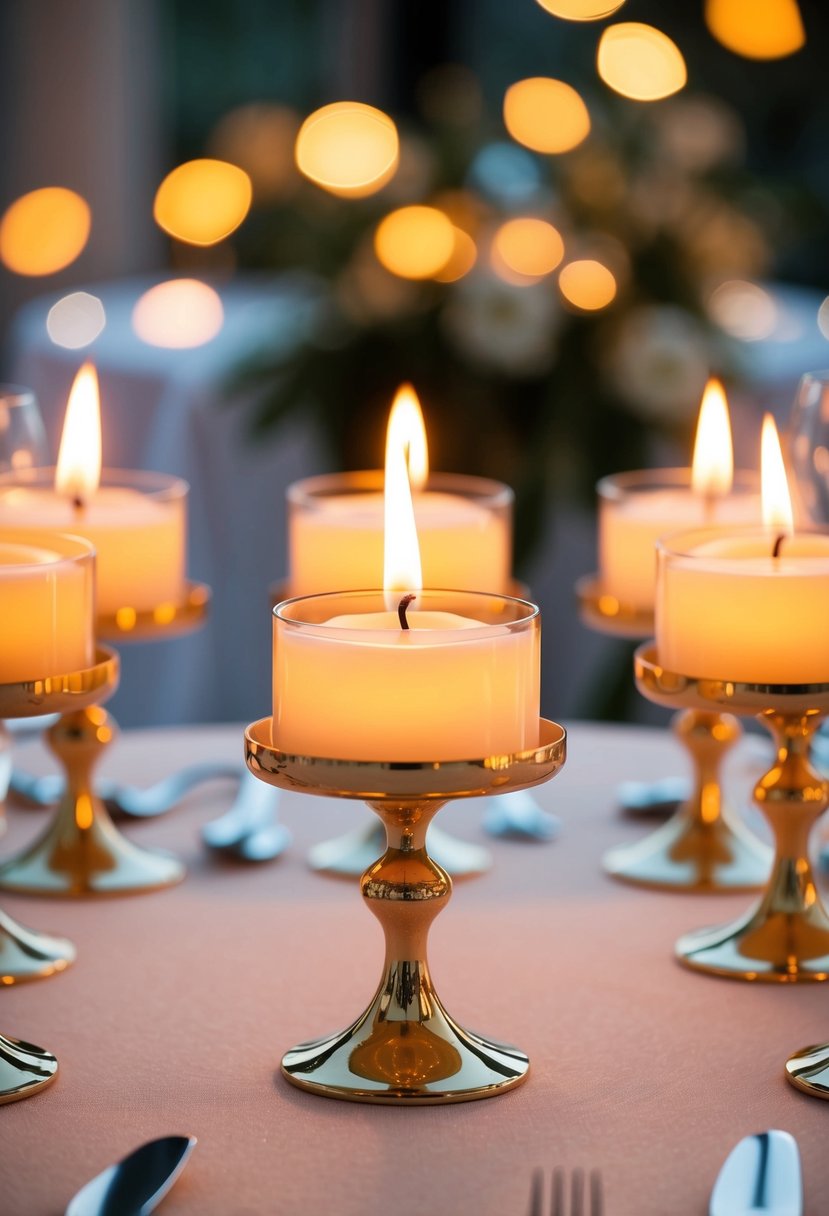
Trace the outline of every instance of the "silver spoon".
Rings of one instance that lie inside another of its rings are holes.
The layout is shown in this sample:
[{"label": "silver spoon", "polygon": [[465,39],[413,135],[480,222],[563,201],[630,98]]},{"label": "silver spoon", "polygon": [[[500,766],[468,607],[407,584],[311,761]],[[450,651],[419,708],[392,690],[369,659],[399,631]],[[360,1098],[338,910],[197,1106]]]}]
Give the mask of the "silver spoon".
[{"label": "silver spoon", "polygon": [[[139,818],[155,817],[170,810],[194,787],[205,782],[218,779],[240,779],[244,770],[239,763],[212,762],[188,766],[145,788],[123,785],[116,782],[103,780],[96,783],[96,793],[101,797],[110,813]],[[63,778],[56,774],[36,776],[14,769],[11,774],[9,789],[17,796],[37,806],[51,806],[62,797],[64,785]]]},{"label": "silver spoon", "polygon": [[225,813],[201,826],[202,838],[207,847],[219,853],[251,861],[260,861],[273,859],[286,849],[292,839],[287,828],[277,820],[276,815],[279,799],[279,789],[261,781],[244,769],[235,801]]},{"label": "silver spoon", "polygon": [[176,1182],[197,1142],[196,1137],[166,1136],[143,1144],[116,1164],[109,1167],[90,1181],[74,1196],[66,1210],[66,1216],[149,1216]]},{"label": "silver spoon", "polygon": [[555,815],[543,809],[528,788],[489,799],[483,817],[484,830],[492,836],[525,840],[549,841],[558,836],[562,828],[561,820]]}]

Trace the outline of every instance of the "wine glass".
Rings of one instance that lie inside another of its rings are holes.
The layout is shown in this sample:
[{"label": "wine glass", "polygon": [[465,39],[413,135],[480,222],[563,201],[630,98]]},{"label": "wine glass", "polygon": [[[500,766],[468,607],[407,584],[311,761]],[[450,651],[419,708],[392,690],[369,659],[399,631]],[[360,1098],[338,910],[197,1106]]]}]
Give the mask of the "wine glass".
[{"label": "wine glass", "polygon": [[42,467],[48,463],[46,435],[36,397],[31,390],[16,385],[0,384],[0,472],[17,471],[32,467]]}]

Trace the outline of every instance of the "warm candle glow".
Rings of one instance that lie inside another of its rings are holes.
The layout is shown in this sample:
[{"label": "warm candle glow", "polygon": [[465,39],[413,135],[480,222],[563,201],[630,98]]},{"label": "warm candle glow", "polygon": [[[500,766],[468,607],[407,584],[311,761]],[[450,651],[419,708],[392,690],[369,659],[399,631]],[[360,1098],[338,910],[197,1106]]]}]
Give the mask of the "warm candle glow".
[{"label": "warm candle glow", "polygon": [[235,165],[214,159],[202,158],[181,164],[167,175],[156,192],[153,213],[156,223],[175,239],[198,246],[210,246],[225,238],[238,228],[248,214],[252,199],[252,186],[249,176]]},{"label": "warm candle glow", "polygon": [[733,479],[733,449],[727,402],[723,388],[718,380],[711,378],[706,386],[701,404],[694,448],[692,468],[692,488],[696,493],[708,498],[725,496],[731,490]]},{"label": "warm candle glow", "polygon": [[374,193],[389,181],[397,170],[399,159],[399,139],[396,126],[389,116],[374,107],[359,102],[345,101],[329,104],[314,112],[304,122],[296,138],[295,155],[297,167],[308,179],[329,192],[340,196],[363,197]]},{"label": "warm candle glow", "polygon": [[86,245],[91,230],[91,211],[85,200],[74,191],[61,187],[45,187],[20,196],[7,209],[0,220],[0,261],[11,271],[21,275],[38,276],[56,273],[72,263],[80,254]]},{"label": "warm candle glow", "polygon": [[792,506],[777,428],[771,415],[765,414],[763,422],[761,448],[762,517],[764,525],[791,534],[794,529]]},{"label": "warm candle glow", "polygon": [[806,36],[797,0],[706,0],[704,15],[706,24],[715,38],[730,50],[749,59],[770,60],[785,57],[799,50],[805,44]]},{"label": "warm candle glow", "polygon": [[401,277],[418,280],[436,276],[448,265],[455,248],[455,228],[448,216],[437,208],[421,205],[413,205],[400,208],[390,213],[378,224],[374,237],[374,247],[377,258],[386,269]]},{"label": "warm candle glow", "polygon": [[503,105],[504,124],[514,140],[535,151],[547,154],[560,154],[571,150],[580,144],[590,132],[591,124],[588,109],[578,92],[564,81],[545,77],[533,77],[516,82],[506,90]]},{"label": "warm candle glow", "polygon": [[[386,592],[417,591],[422,588],[421,562],[409,476],[425,478],[428,474],[425,433],[419,404],[411,386],[403,385],[396,396],[388,426],[385,462],[384,516],[384,588]],[[396,607],[396,598],[387,596],[390,608]]]},{"label": "warm candle glow", "polygon": [[55,477],[55,489],[70,498],[86,501],[99,487],[101,472],[101,430],[99,392],[97,376],[93,363],[85,362],[77,373],[69,395]]},{"label": "warm candle glow", "polygon": [[677,45],[666,35],[654,27],[639,22],[627,22],[612,25],[605,29],[600,39],[597,54],[597,67],[599,75],[608,86],[625,97],[643,101],[654,101],[667,97],[681,89],[687,81],[687,71],[684,59]]}]

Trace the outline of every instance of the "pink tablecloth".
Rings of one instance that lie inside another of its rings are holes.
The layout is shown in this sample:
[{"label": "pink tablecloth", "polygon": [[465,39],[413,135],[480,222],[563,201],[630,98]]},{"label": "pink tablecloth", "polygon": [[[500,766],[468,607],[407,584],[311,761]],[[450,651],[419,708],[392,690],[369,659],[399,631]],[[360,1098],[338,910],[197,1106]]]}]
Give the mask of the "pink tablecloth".
[{"label": "pink tablecloth", "polygon": [[[280,862],[258,868],[220,864],[202,852],[198,824],[221,810],[229,795],[217,785],[163,819],[129,828],[136,841],[175,849],[190,868],[185,884],[167,892],[107,902],[50,902],[4,895],[3,906],[27,925],[64,932],[78,947],[78,962],[62,976],[4,991],[0,997],[0,1030],[50,1048],[60,1059],[59,1079],[44,1093],[0,1109],[0,1210],[4,1216],[57,1216],[83,1181],[142,1141],[165,1132],[191,1133],[200,1140],[194,1157],[161,1209],[170,1216],[293,1216],[330,1212],[342,1216],[505,1216],[526,1211],[531,1171],[538,1166],[601,1166],[609,1216],[705,1216],[710,1186],[729,1148],[743,1135],[774,1126],[796,1133],[802,1152],[809,1215],[829,1210],[828,1105],[799,1094],[783,1079],[783,1061],[793,1049],[829,1038],[829,990],[822,985],[777,988],[712,979],[684,971],[672,959],[673,940],[686,929],[730,919],[748,905],[746,896],[700,897],[652,893],[617,884],[602,876],[598,861],[609,844],[637,838],[644,828],[619,819],[612,806],[616,781],[677,771],[682,761],[669,737],[649,730],[578,725],[571,730],[569,764],[539,797],[566,820],[561,840],[547,845],[492,842],[495,868],[483,878],[457,885],[451,906],[435,925],[431,946],[434,977],[450,1013],[474,1029],[521,1045],[533,1060],[529,1082],[511,1093],[479,1103],[408,1110],[334,1102],[298,1092],[276,1075],[281,1052],[298,1041],[344,1026],[372,997],[382,958],[380,930],[350,883],[314,876],[303,862],[308,846],[369,816],[360,805],[287,795],[281,811],[296,844]],[[144,783],[198,757],[240,755],[241,730],[211,728],[126,733],[104,762],[104,771]],[[437,821],[460,836],[481,842],[480,803],[446,807]],[[41,829],[42,813],[11,809],[4,854]],[[746,791],[758,765],[756,744],[735,757],[729,773],[734,789]],[[20,762],[43,769],[50,763],[37,743],[20,749]]]}]

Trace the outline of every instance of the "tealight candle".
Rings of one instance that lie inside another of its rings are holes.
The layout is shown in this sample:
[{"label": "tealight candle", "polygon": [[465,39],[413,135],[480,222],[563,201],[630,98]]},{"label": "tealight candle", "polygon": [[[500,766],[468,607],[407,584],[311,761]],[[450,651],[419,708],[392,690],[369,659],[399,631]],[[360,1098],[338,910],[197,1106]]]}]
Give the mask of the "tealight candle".
[{"label": "tealight candle", "polygon": [[47,539],[39,532],[21,530],[2,533],[0,540],[0,683],[8,684],[73,673],[86,669],[94,660],[94,551],[90,544],[75,537],[52,533]]},{"label": "tealight candle", "polygon": [[690,469],[663,469],[635,471],[604,478],[599,483],[599,562],[601,591],[634,611],[653,611],[656,568],[655,545],[659,538],[672,532],[703,526],[729,527],[757,523],[761,518],[760,496],[756,476],[747,472],[734,473],[730,431],[725,397],[717,381],[710,381],[701,406],[693,465]]},{"label": "tealight candle", "polygon": [[[405,433],[424,580],[427,586],[505,592],[511,583],[513,493],[505,484],[484,478],[450,474],[429,474],[425,431],[418,401],[410,386],[403,386],[395,397],[389,424],[390,433],[398,426]],[[377,587],[383,568],[384,523],[383,470],[316,476],[293,484],[287,491],[289,538],[289,587],[294,596],[329,591]]]},{"label": "tealight candle", "polygon": [[97,552],[97,607],[100,615],[114,615],[123,610],[150,611],[164,604],[178,604],[184,596],[187,484],[179,479],[154,473],[100,469],[100,422],[97,380],[89,363],[78,372],[70,397],[57,469],[26,470],[0,476],[0,532],[12,528],[36,529],[45,536],[54,531],[66,531],[89,539]]}]

